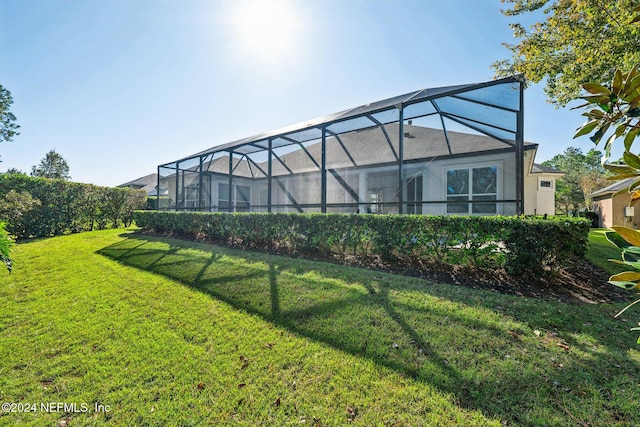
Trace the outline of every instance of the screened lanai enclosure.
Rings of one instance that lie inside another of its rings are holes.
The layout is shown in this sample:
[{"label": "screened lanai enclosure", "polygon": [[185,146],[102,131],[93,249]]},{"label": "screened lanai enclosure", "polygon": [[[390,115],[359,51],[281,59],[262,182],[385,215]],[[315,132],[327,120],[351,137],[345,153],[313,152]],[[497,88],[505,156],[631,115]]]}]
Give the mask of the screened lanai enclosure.
[{"label": "screened lanai enclosure", "polygon": [[525,160],[525,151],[533,147],[523,142],[523,78],[511,77],[488,82],[420,90],[218,146],[158,167],[158,209],[225,212],[305,212],[444,214],[518,214],[523,212]]}]

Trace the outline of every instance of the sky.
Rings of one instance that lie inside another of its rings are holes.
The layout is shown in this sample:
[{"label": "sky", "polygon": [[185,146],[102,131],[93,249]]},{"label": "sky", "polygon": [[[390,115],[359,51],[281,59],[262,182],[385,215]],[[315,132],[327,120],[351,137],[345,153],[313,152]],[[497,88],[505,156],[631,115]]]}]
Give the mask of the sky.
[{"label": "sky", "polygon": [[[13,167],[28,173],[53,148],[68,161],[72,181],[114,186],[157,171],[157,166],[215,146],[285,126],[420,89],[488,81],[494,78],[493,61],[511,57],[502,43],[515,41],[508,24],[514,20],[499,13],[506,6],[498,0],[0,0],[0,84],[10,91],[15,103],[10,107],[21,127],[13,141],[0,143],[0,172]],[[572,139],[576,129],[585,121],[579,110],[557,109],[546,102],[542,84],[531,85],[525,92],[525,140],[539,144],[536,162],[546,161],[573,145],[586,152],[594,146],[587,138]]]}]

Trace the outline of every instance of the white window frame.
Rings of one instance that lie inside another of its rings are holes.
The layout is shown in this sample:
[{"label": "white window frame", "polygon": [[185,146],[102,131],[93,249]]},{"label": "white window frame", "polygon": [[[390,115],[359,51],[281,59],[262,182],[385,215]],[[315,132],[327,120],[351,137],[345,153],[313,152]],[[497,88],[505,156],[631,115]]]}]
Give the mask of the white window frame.
[{"label": "white window frame", "polygon": [[[217,202],[217,210],[220,212],[229,212],[228,206],[233,206],[233,212],[249,212],[251,209],[251,194],[253,190],[251,185],[241,184],[233,184],[231,191],[229,195],[232,198],[229,200],[221,198],[221,186],[227,186],[228,188],[228,183],[224,182],[218,182],[216,190],[217,190],[216,198]],[[248,190],[248,200],[239,200],[238,195],[239,195],[238,186],[242,187],[246,187]],[[228,203],[227,207],[221,207],[222,202]],[[243,203],[243,206],[239,206],[239,203]]]},{"label": "white window frame", "polygon": [[[467,203],[467,212],[449,212],[449,203],[447,203],[444,210],[446,215],[475,215],[479,216],[488,215],[500,215],[502,212],[502,206],[497,201],[502,198],[502,167],[501,162],[483,162],[481,163],[464,163],[443,165],[444,200],[448,200],[449,197],[454,197],[457,195],[449,195],[447,189],[449,171],[458,170],[465,170],[469,171],[469,193],[459,196],[467,196],[467,200],[473,200],[474,196],[473,191],[473,169],[492,168],[496,168],[496,193],[476,194],[475,196],[495,195],[496,200],[495,203],[496,208],[494,212],[489,213],[473,212],[473,203],[469,202],[460,202],[460,204]],[[492,203],[489,199],[486,203]]]},{"label": "white window frame", "polygon": [[[541,191],[554,191],[555,189],[555,179],[551,178],[547,178],[539,177],[538,182],[538,189]],[[542,182],[550,182],[551,186],[550,187],[546,187],[542,186]]]}]

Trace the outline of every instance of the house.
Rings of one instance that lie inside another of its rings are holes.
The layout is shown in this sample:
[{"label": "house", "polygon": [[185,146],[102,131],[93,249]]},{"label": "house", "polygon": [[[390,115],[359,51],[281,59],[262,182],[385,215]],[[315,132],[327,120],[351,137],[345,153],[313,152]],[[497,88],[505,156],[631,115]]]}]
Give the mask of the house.
[{"label": "house", "polygon": [[534,164],[537,145],[523,141],[523,81],[519,76],[482,83],[420,90],[215,147],[158,167],[158,187],[170,196],[158,202],[160,209],[235,212],[249,211],[290,212],[390,213],[481,215],[510,214],[554,214],[555,180],[562,174]]},{"label": "house", "polygon": [[158,177],[157,173],[153,173],[122,184],[115,186],[121,188],[127,188],[140,189],[144,190],[147,194],[147,196],[157,196]]},{"label": "house", "polygon": [[525,176],[525,200],[524,204],[525,208],[525,214],[530,215],[553,215],[556,213],[555,204],[556,180],[564,176],[564,172],[532,162],[531,169]]},{"label": "house", "polygon": [[[639,201],[631,205],[631,195],[626,191],[636,178],[628,178],[623,180],[617,181],[610,185],[587,196],[592,199],[592,210],[598,214],[599,226],[605,228],[609,228],[613,226],[625,226],[633,228],[638,228],[639,221],[635,215],[635,207],[640,206]],[[638,213],[640,216],[640,209]]]}]

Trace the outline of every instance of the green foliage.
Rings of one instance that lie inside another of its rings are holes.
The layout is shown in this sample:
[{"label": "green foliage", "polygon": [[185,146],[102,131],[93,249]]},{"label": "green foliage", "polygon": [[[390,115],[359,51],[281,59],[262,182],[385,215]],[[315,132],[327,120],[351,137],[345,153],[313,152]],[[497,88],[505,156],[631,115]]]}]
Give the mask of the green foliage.
[{"label": "green foliage", "polygon": [[[607,52],[602,56],[608,67],[615,63],[617,67],[609,79],[599,78],[595,81],[582,84],[582,89],[588,93],[580,98],[587,102],[578,108],[588,108],[583,114],[587,119],[586,123],[576,131],[574,138],[592,134],[590,140],[596,145],[605,139],[603,163],[608,160],[614,143],[622,138],[625,150],[621,162],[603,165],[606,169],[613,173],[609,180],[620,180],[631,178],[631,184],[618,193],[629,192],[632,204],[640,199],[640,157],[632,151],[633,145],[640,131],[640,60],[637,47],[640,28],[637,24],[640,20],[640,7],[637,3],[611,2],[620,5],[630,13],[627,20],[618,22],[618,26],[632,38],[636,47],[630,49],[625,57],[616,56],[615,51]],[[609,283],[628,289],[638,289],[640,280],[640,232],[623,227],[614,227],[617,234],[608,233],[607,238],[622,250],[622,260],[611,260],[630,269],[610,277]],[[625,50],[629,47],[621,43],[614,48]],[[620,313],[640,301],[636,300]],[[610,80],[608,85],[599,84],[605,80]]]},{"label": "green foliage", "polygon": [[582,211],[579,216],[582,217],[587,218],[591,223],[591,227],[594,228],[598,228],[599,226],[599,217],[598,213],[591,211]]},{"label": "green foliage", "polygon": [[157,210],[158,208],[158,202],[157,197],[147,196],[146,199],[146,205],[145,210]]},{"label": "green foliage", "polygon": [[17,238],[36,237],[43,237],[92,230],[96,228],[103,229],[108,226],[117,227],[122,224],[126,226],[130,225],[133,219],[133,211],[145,207],[145,195],[143,191],[126,188],[111,188],[66,181],[59,179],[37,178],[16,174],[0,174],[0,219],[7,222],[7,230]]},{"label": "green foliage", "polygon": [[0,217],[9,223],[12,233],[16,236],[23,236],[28,235],[27,232],[37,226],[38,214],[42,206],[40,200],[33,198],[30,192],[24,190],[19,192],[14,189],[10,189],[0,200]]},{"label": "green foliage", "polygon": [[12,260],[10,257],[11,247],[13,243],[10,237],[5,228],[6,223],[0,221],[0,260],[6,267],[10,274],[12,270]]},{"label": "green foliage", "polygon": [[612,275],[625,271],[625,267],[622,265],[616,264],[609,261],[611,259],[620,258],[621,254],[620,250],[609,242],[606,235],[610,230],[608,229],[596,228],[592,228],[589,233],[588,249],[585,258],[592,264],[602,269]]},{"label": "green foliage", "polygon": [[557,180],[556,203],[556,211],[569,215],[570,211],[576,213],[583,209],[588,208],[587,195],[605,186],[607,173],[601,164],[602,153],[594,149],[589,150],[588,154],[583,154],[581,149],[574,147],[568,147],[565,151],[542,163],[544,166],[554,168],[564,172],[564,176]]},{"label": "green foliage", "polygon": [[507,226],[509,230],[509,238],[504,242],[509,255],[506,269],[513,274],[523,271],[533,274],[541,273],[543,267],[555,270],[563,268],[569,262],[577,257],[583,257],[586,251],[590,226],[590,221],[583,218],[572,219],[563,217],[552,217],[548,219],[536,218],[521,220],[517,218],[511,218]]},{"label": "green foliage", "polygon": [[622,252],[622,260],[609,260],[612,262],[629,267],[632,270],[639,270],[637,271],[626,271],[611,276],[608,282],[625,289],[640,289],[640,231],[624,227],[613,227],[615,231],[605,233],[607,240],[619,248]]},{"label": "green foliage", "polygon": [[26,173],[16,168],[10,168],[4,173],[9,174],[17,174],[26,175]]},{"label": "green foliage", "polygon": [[427,262],[467,265],[483,268],[506,268],[511,274],[541,274],[547,271],[561,269],[576,257],[582,257],[586,251],[589,226],[589,220],[574,218],[540,218],[407,215],[351,215],[337,214],[239,213],[233,214],[188,212],[136,211],[135,218],[137,225],[157,232],[247,247],[276,249],[288,253],[313,253],[336,254],[340,257],[353,256],[360,257],[379,256],[388,262],[402,265]]},{"label": "green foliage", "polygon": [[[624,227],[613,227],[615,231],[606,233],[607,239],[613,244],[622,250],[622,260],[609,260],[612,262],[626,266],[630,270],[613,275],[609,279],[609,283],[627,290],[640,290],[640,231]],[[640,302],[640,298],[626,307],[615,316],[617,317],[632,306]],[[631,328],[632,331],[640,331],[640,327]],[[637,343],[640,344],[640,336]]]},{"label": "green foliage", "polygon": [[563,106],[579,96],[582,83],[589,81],[606,81],[613,78],[612,63],[627,70],[640,61],[640,51],[637,46],[640,41],[640,27],[631,24],[638,13],[636,0],[603,1],[599,0],[502,0],[511,7],[503,11],[504,15],[512,17],[521,16],[525,19],[540,17],[539,21],[528,27],[519,22],[511,24],[517,43],[503,43],[512,54],[512,59],[494,62],[493,66],[499,76],[523,73],[527,80],[535,83],[546,81],[545,91],[550,101],[558,106]]},{"label": "green foliage", "polygon": [[[640,158],[631,151],[634,143],[640,131],[640,120],[637,115],[640,105],[640,63],[627,72],[616,70],[612,82],[606,86],[595,83],[584,83],[583,88],[588,94],[580,98],[587,102],[578,107],[588,109],[582,115],[588,119],[576,132],[574,138],[584,136],[593,133],[589,140],[598,145],[603,139],[605,152],[603,160],[608,161],[614,143],[622,138],[625,150],[621,162],[610,164],[605,163],[603,166],[614,174],[610,180],[620,180],[632,177],[636,178],[640,177]],[[629,189],[635,202],[638,198],[634,194],[634,188],[638,186],[640,182],[636,180]]]},{"label": "green foliage", "polygon": [[13,137],[20,134],[16,131],[21,126],[15,124],[16,118],[12,112],[11,114],[10,107],[13,103],[13,99],[10,92],[1,85],[0,86],[0,142],[7,141],[7,142],[12,141]]},{"label": "green foliage", "polygon": [[54,150],[50,150],[41,161],[39,165],[32,167],[31,176],[43,178],[70,180],[71,178],[69,174],[70,169],[66,160],[58,153]]},{"label": "green foliage", "polygon": [[603,161],[608,160],[614,143],[622,138],[625,149],[621,163],[604,164],[604,167],[612,173],[610,180],[621,180],[634,177],[629,187],[622,190],[631,194],[631,204],[640,199],[640,157],[632,152],[633,144],[640,132],[640,120],[636,113],[640,105],[640,65],[636,65],[631,71],[627,72],[616,71],[612,82],[608,87],[593,83],[587,83],[582,86],[588,94],[580,98],[588,102],[576,108],[588,107],[583,116],[587,117],[587,122],[577,130],[574,138],[591,134],[590,140],[596,144],[605,139],[604,147],[605,153]]}]

